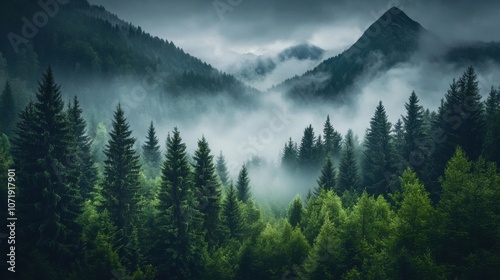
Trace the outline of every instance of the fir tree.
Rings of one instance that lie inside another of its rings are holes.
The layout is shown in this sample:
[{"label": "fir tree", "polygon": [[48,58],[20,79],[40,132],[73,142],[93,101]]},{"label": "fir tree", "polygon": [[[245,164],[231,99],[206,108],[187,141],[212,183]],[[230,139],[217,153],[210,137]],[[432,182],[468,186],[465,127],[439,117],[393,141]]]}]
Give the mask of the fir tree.
[{"label": "fir tree", "polygon": [[151,121],[147,134],[146,141],[144,145],[142,145],[143,159],[147,169],[147,174],[150,178],[154,178],[158,176],[160,172],[161,156],[159,141],[156,135],[156,131],[153,125],[153,122]]},{"label": "fir tree", "polygon": [[296,143],[293,142],[291,138],[289,138],[289,140],[285,145],[282,156],[281,161],[281,167],[290,172],[295,172],[297,168],[298,154],[297,147]]},{"label": "fir tree", "polygon": [[250,180],[248,176],[248,172],[246,166],[243,165],[239,173],[236,187],[237,193],[237,198],[244,203],[247,203],[250,199],[251,195],[250,190],[250,185],[249,187]]},{"label": "fir tree", "polygon": [[495,162],[498,165],[500,165],[500,95],[498,90],[492,87],[488,97],[485,103],[485,108],[486,132],[485,139],[483,147],[483,155],[485,159]]},{"label": "fir tree", "polygon": [[86,129],[86,123],[82,116],[83,111],[80,107],[77,97],[75,96],[72,102],[69,103],[67,114],[70,125],[70,130],[72,137],[72,147],[76,153],[76,157],[73,161],[78,164],[77,169],[77,173],[79,173],[79,178],[77,184],[79,187],[81,195],[85,199],[90,199],[92,191],[97,180],[97,168],[94,166],[95,162],[92,153],[92,140],[88,135]]},{"label": "fir tree", "polygon": [[330,119],[329,115],[328,115],[324,125],[323,131],[324,145],[325,155],[328,156],[328,155],[335,159],[338,159],[340,155],[341,147],[342,136],[334,129],[330,121]]},{"label": "fir tree", "polygon": [[398,173],[402,173],[408,166],[409,165],[408,161],[409,160],[404,157],[404,130],[403,123],[399,118],[394,127],[392,132],[393,134],[394,158]]},{"label": "fir tree", "polygon": [[423,157],[426,157],[422,148],[422,144],[425,142],[426,136],[424,131],[423,108],[422,106],[418,105],[419,100],[415,92],[411,92],[408,103],[405,103],[405,107],[407,112],[406,116],[403,116],[404,128],[404,147],[402,153],[404,158],[417,173],[419,175],[421,175]]},{"label": "fir tree", "polygon": [[224,186],[228,186],[229,176],[224,156],[223,157],[222,150],[217,158],[216,167],[216,169],[217,173],[223,185]]},{"label": "fir tree", "polygon": [[293,228],[297,227],[300,224],[304,210],[303,208],[302,199],[298,194],[293,201],[291,203],[288,210],[288,221]]},{"label": "fir tree", "polygon": [[12,137],[14,130],[17,112],[17,108],[15,102],[11,87],[9,82],[7,81],[4,89],[0,98],[0,136],[2,132],[9,137]]},{"label": "fir tree", "polygon": [[82,212],[82,203],[79,191],[74,185],[68,183],[72,178],[73,170],[68,158],[74,158],[70,145],[71,139],[67,117],[63,110],[64,104],[61,98],[60,87],[55,83],[52,71],[49,66],[38,85],[35,104],[31,102],[20,115],[20,121],[17,126],[14,151],[15,161],[23,175],[18,185],[20,194],[19,201],[21,212],[26,226],[20,234],[20,238],[27,249],[24,253],[27,257],[29,252],[37,248],[50,263],[59,265],[63,268],[68,265],[71,259],[78,256],[78,242],[81,232],[81,228],[77,222],[77,218]]},{"label": "fir tree", "polygon": [[174,278],[183,279],[196,279],[201,278],[203,265],[204,247],[205,249],[204,234],[202,227],[202,216],[198,209],[198,203],[194,195],[193,188],[192,175],[187,156],[186,147],[178,131],[175,127],[173,133],[167,142],[167,151],[162,170],[162,182],[159,197],[157,224],[158,228],[157,239],[153,247],[151,257],[158,270],[160,279]]},{"label": "fir tree", "polygon": [[370,123],[370,127],[367,131],[365,142],[364,162],[363,166],[364,178],[364,183],[368,191],[372,194],[378,195],[383,194],[385,195],[390,192],[390,181],[387,179],[394,175],[394,168],[393,151],[390,133],[391,129],[391,125],[387,118],[384,106],[380,102]]},{"label": "fir tree", "polygon": [[131,240],[131,235],[138,216],[139,188],[139,170],[140,172],[139,158],[134,148],[135,140],[131,135],[132,132],[124,115],[124,112],[119,104],[114,113],[114,118],[112,124],[112,129],[109,135],[109,140],[105,148],[104,153],[106,157],[104,169],[104,180],[102,192],[104,200],[103,206],[109,213],[111,220],[117,228],[116,243],[117,247],[121,248],[121,256],[124,258],[123,263],[132,269],[136,265],[135,252],[125,251],[129,247]]},{"label": "fir tree", "polygon": [[242,237],[243,223],[243,219],[236,192],[231,181],[228,187],[226,197],[223,202],[222,209],[222,213],[223,221],[228,230],[230,238],[234,238],[238,239]]},{"label": "fir tree", "polygon": [[205,137],[202,137],[202,139],[198,141],[198,148],[195,152],[194,157],[195,162],[194,169],[194,187],[199,203],[199,209],[203,216],[203,226],[206,232],[206,236],[205,239],[210,246],[215,246],[218,242],[220,232],[219,217],[221,206],[221,187],[217,179],[211,151]]},{"label": "fir tree", "polygon": [[319,179],[317,180],[318,186],[315,190],[315,195],[318,196],[322,190],[328,191],[331,190],[337,191],[336,186],[336,174],[331,157],[328,157],[323,165]]},{"label": "fir tree", "polygon": [[316,139],[312,125],[309,125],[304,131],[300,146],[299,151],[298,159],[299,167],[302,171],[309,172],[314,170],[316,166],[316,160],[315,147]]},{"label": "fir tree", "polygon": [[354,149],[354,138],[352,130],[349,130],[346,135],[344,142],[344,146],[341,157],[339,166],[338,187],[339,193],[343,193],[345,191],[355,191],[360,192],[359,185],[358,170],[358,166]]}]

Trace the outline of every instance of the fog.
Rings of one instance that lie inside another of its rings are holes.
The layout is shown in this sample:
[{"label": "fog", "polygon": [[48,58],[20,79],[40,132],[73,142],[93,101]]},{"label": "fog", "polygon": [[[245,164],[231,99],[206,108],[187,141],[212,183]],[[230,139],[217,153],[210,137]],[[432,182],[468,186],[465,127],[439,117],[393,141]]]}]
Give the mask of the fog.
[{"label": "fog", "polygon": [[[178,127],[189,154],[193,154],[197,147],[197,142],[203,135],[208,141],[215,158],[221,151],[225,156],[231,178],[236,182],[238,173],[242,165],[254,156],[262,157],[265,161],[265,166],[260,169],[250,169],[251,184],[253,196],[261,200],[278,199],[284,203],[290,201],[298,192],[304,196],[309,188],[316,188],[315,179],[297,181],[279,170],[280,158],[284,145],[290,137],[299,144],[305,127],[312,123],[316,135],[322,134],[323,126],[328,114],[334,127],[343,135],[351,128],[361,141],[379,101],[383,102],[390,121],[393,124],[406,113],[404,105],[412,91],[416,92],[420,99],[420,104],[431,110],[436,110],[454,78],[458,79],[466,68],[439,62],[432,62],[416,57],[407,63],[399,64],[386,71],[375,68],[367,70],[367,74],[358,78],[348,94],[352,96],[351,101],[343,104],[313,102],[307,105],[298,105],[290,100],[284,93],[275,90],[259,93],[254,102],[235,105],[235,101],[224,95],[189,97],[178,96],[162,99],[158,97],[161,87],[152,92],[137,93],[137,83],[118,80],[115,84],[118,87],[109,91],[111,97],[98,106],[94,100],[83,99],[83,107],[87,120],[93,114],[106,123],[109,134],[113,110],[119,102],[123,107],[136,139],[140,143],[145,141],[146,131],[150,121],[154,122],[163,151],[165,151],[165,139],[174,127]],[[476,69],[482,96],[488,95],[491,86],[499,86],[500,68],[493,64],[486,64]],[[69,97],[63,83],[65,98]]]},{"label": "fog", "polygon": [[[320,61],[291,59],[277,64],[276,68],[260,79],[243,80],[248,84],[262,91],[242,100],[231,99],[227,94],[209,95],[194,95],[186,93],[175,97],[160,85],[152,88],[144,85],[142,79],[120,78],[105,84],[90,84],[76,90],[62,82],[65,98],[69,98],[75,93],[80,95],[87,120],[93,115],[100,121],[104,121],[109,131],[113,112],[118,102],[122,105],[138,143],[144,142],[149,121],[154,123],[164,152],[167,134],[177,126],[191,156],[197,148],[197,141],[203,136],[208,140],[213,156],[224,153],[231,178],[235,181],[242,165],[254,156],[262,157],[266,163],[264,168],[250,170],[252,194],[259,199],[279,199],[288,203],[298,192],[304,196],[308,189],[316,187],[315,180],[297,182],[279,170],[281,152],[285,143],[290,137],[299,144],[305,127],[311,124],[317,135],[322,133],[324,123],[328,114],[334,127],[343,135],[351,128],[361,141],[379,101],[383,102],[390,122],[394,124],[405,112],[404,105],[412,91],[416,92],[424,108],[436,110],[454,78],[460,78],[466,65],[459,66],[415,56],[408,62],[396,65],[387,70],[380,70],[377,62],[354,82],[354,86],[347,90],[351,100],[340,105],[332,102],[313,102],[307,105],[294,103],[283,92],[269,88],[285,80],[315,67]],[[306,41],[327,50],[323,59],[339,54],[355,42],[366,28],[391,6],[399,3],[401,8],[426,28],[456,39],[464,24],[454,28],[455,20],[443,12],[453,4],[437,3],[428,11],[422,3],[376,1],[369,6],[357,1],[342,1],[336,6],[320,1],[322,5],[310,5],[303,1],[293,1],[289,4],[294,8],[283,8],[283,0],[272,4],[243,2],[221,21],[216,12],[210,13],[195,1],[173,4],[164,2],[167,19],[160,20],[160,13],[149,9],[160,5],[156,0],[145,1],[140,8],[133,2],[97,1],[92,2],[102,4],[125,19],[141,25],[148,32],[174,42],[188,52],[226,72],[236,72],[249,59],[258,55],[272,56],[286,48]],[[461,39],[500,39],[489,27],[496,19],[488,9],[497,4],[488,1],[477,13],[485,17],[476,25],[466,25]],[[476,67],[482,96],[486,96],[491,86],[500,86],[500,68],[491,62]],[[457,1],[452,15],[463,15],[471,6],[464,1]],[[97,88],[103,96],[98,99],[87,97]],[[440,53],[434,45],[423,53]],[[321,74],[312,78],[320,80],[328,78]],[[474,14],[466,22],[477,19],[478,15]],[[260,20],[254,21],[257,14]]]}]

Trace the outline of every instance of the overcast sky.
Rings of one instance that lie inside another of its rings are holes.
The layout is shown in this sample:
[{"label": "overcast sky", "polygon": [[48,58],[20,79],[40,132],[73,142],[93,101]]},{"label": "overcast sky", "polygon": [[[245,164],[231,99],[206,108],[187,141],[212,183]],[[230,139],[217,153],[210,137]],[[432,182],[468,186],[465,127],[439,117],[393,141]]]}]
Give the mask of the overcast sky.
[{"label": "overcast sky", "polygon": [[400,1],[376,0],[371,1],[349,0],[315,0],[311,1],[297,0],[222,0],[215,1],[207,0],[151,0],[135,1],[129,0],[88,0],[93,4],[101,5],[124,20],[140,26],[147,32],[173,42],[188,52],[220,68],[224,66],[225,58],[229,60],[231,55],[245,53],[261,54],[280,51],[284,48],[294,44],[307,41],[333,53],[341,52],[355,42],[366,28],[391,6],[398,7],[429,30],[439,35],[446,37],[487,41],[500,41],[499,22],[500,1],[488,0],[484,1],[448,0],[441,1],[423,0],[404,0]]}]

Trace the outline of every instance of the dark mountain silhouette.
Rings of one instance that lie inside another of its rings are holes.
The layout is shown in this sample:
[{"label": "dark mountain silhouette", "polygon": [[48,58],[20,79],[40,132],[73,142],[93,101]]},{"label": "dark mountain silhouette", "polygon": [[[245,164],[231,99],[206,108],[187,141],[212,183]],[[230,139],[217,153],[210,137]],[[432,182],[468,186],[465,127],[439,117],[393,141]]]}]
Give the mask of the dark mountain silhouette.
[{"label": "dark mountain silhouette", "polygon": [[5,58],[10,76],[20,77],[34,87],[42,71],[50,64],[58,77],[68,83],[79,84],[84,80],[86,84],[108,83],[119,77],[125,77],[130,80],[140,82],[146,78],[153,79],[159,83],[159,89],[175,94],[216,94],[225,93],[233,98],[246,98],[256,92],[233,77],[218,70],[197,58],[186,53],[172,42],[152,36],[141,29],[120,19],[107,11],[101,6],[90,5],[86,0],[73,0],[61,5],[55,0],[56,6],[45,7],[34,1],[20,0],[3,3],[0,15],[2,22],[0,33],[3,38],[0,51]]},{"label": "dark mountain silhouette", "polygon": [[[423,59],[439,59],[446,63],[469,64],[477,64],[489,60],[500,62],[500,43],[467,43],[447,42],[427,30],[418,23],[410,18],[400,9],[393,7],[385,13],[365,31],[361,37],[349,49],[338,55],[325,60],[315,68],[302,75],[291,78],[276,87],[286,91],[291,98],[301,102],[318,100],[333,100],[341,102],[349,98],[357,78],[371,70],[370,73],[384,71],[400,62],[408,62],[412,56],[421,54]],[[446,49],[444,53],[436,51]]]}]

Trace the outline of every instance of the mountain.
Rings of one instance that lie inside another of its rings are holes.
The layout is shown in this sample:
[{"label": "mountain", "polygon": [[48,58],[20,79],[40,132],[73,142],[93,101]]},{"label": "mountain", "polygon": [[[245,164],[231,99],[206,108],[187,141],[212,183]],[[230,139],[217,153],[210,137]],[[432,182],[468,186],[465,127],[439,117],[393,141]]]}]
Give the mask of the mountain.
[{"label": "mountain", "polygon": [[286,91],[289,97],[300,102],[320,100],[334,100],[342,102],[350,98],[350,93],[354,92],[355,83],[357,79],[366,74],[373,75],[389,69],[396,64],[409,61],[413,57],[417,56],[421,59],[434,60],[441,60],[446,63],[463,64],[476,64],[488,61],[500,62],[500,43],[462,42],[449,42],[431,33],[396,7],[392,7],[373,23],[351,47],[339,55],[326,59],[313,69],[300,76],[292,77],[274,88]]},{"label": "mountain", "polygon": [[[227,71],[231,73],[247,84],[260,88],[262,87],[266,88],[266,78],[274,72],[279,71],[284,67],[290,68],[292,63],[293,63],[293,68],[301,74],[311,67],[315,66],[320,62],[324,55],[325,51],[317,46],[307,43],[296,44],[283,50],[276,54],[253,55],[249,54],[245,55],[242,60],[228,67]],[[296,63],[292,62],[299,62],[300,66]]]},{"label": "mountain", "polygon": [[298,45],[292,46],[280,52],[277,56],[280,61],[285,61],[290,59],[305,60],[316,60],[321,59],[325,51],[318,47],[308,43],[303,43]]},{"label": "mountain", "polygon": [[[52,4],[47,6],[43,1],[17,0],[4,2],[0,13],[2,20],[0,31],[3,39],[0,48],[0,55],[5,58],[10,79],[18,78],[26,81],[29,87],[34,88],[41,73],[48,65],[52,66],[59,82],[64,84],[65,92],[69,91],[97,104],[120,98],[122,94],[116,89],[123,86],[132,87],[146,83],[154,84],[155,88],[144,86],[151,96],[166,98],[170,96],[225,95],[239,103],[250,102],[257,91],[245,85],[237,79],[186,53],[172,42],[152,36],[141,29],[120,19],[107,11],[101,6],[90,5],[86,0],[58,1],[45,1]],[[84,91],[95,91],[90,93]]]}]

